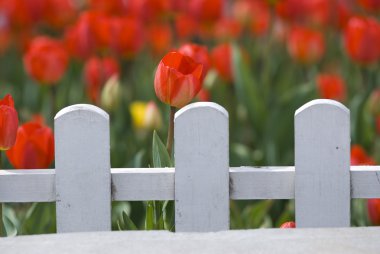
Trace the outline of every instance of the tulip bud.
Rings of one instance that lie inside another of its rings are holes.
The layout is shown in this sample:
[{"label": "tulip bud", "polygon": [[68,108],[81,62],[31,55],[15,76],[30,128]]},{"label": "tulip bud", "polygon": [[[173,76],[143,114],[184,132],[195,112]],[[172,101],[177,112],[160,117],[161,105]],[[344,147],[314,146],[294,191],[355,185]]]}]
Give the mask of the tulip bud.
[{"label": "tulip bud", "polygon": [[18,125],[18,116],[16,111],[14,107],[14,102],[12,96],[8,94],[0,101],[0,150],[7,150],[15,144]]},{"label": "tulip bud", "polygon": [[372,92],[368,100],[368,107],[369,111],[374,115],[372,116],[376,116],[380,114],[380,89],[377,89]]},{"label": "tulip bud", "polygon": [[201,81],[203,73],[203,65],[194,61],[193,58],[184,55],[178,52],[170,52],[162,59],[157,68],[154,81],[154,86],[157,97],[163,102],[173,107],[181,108],[191,101],[198,93],[202,86]]},{"label": "tulip bud", "polygon": [[321,32],[313,30],[309,28],[303,27],[293,27],[289,35],[287,43],[287,48],[290,55],[293,59],[300,63],[305,64],[311,64],[319,61],[322,57],[325,51],[325,44],[323,35]]},{"label": "tulip bud", "polygon": [[380,199],[368,199],[367,203],[368,215],[372,225],[379,226],[380,226]]},{"label": "tulip bud", "polygon": [[375,165],[375,162],[373,158],[368,155],[362,146],[358,145],[353,145],[351,148],[351,165]]},{"label": "tulip bud", "polygon": [[160,112],[156,104],[152,101],[148,103],[143,102],[139,101],[136,101],[130,104],[130,111],[132,118],[132,122],[135,129],[140,130],[147,130],[160,129],[162,126],[162,117]]},{"label": "tulip bud", "polygon": [[286,222],[281,225],[280,228],[296,228],[296,223],[292,221],[288,221],[290,222]]},{"label": "tulip bud", "polygon": [[24,65],[27,72],[31,77],[42,84],[48,85],[52,85],[59,81],[62,77],[67,68],[69,58],[67,53],[63,46],[60,42],[50,38],[41,36],[37,37],[32,41],[28,50],[24,56]]},{"label": "tulip bud", "polygon": [[373,18],[359,17],[351,17],[348,22],[344,32],[344,41],[346,50],[351,59],[359,63],[364,64],[369,64],[377,62],[380,58],[380,24],[377,20]]},{"label": "tulip bud", "polygon": [[52,129],[48,126],[44,125],[41,118],[35,118],[34,120],[24,124],[19,127],[17,131],[17,136],[16,141],[14,146],[6,152],[8,159],[13,166],[17,169],[40,169],[47,168],[51,164],[54,159],[54,137]]},{"label": "tulip bud", "polygon": [[331,99],[340,101],[344,101],[346,97],[346,87],[344,81],[339,75],[325,74],[321,74],[316,77],[317,88],[320,94],[320,97],[326,99]]},{"label": "tulip bud", "polygon": [[109,111],[111,111],[115,109],[119,105],[121,98],[121,92],[120,82],[117,75],[115,75],[110,78],[109,79],[104,86],[104,87],[101,94],[101,106],[105,109]]}]

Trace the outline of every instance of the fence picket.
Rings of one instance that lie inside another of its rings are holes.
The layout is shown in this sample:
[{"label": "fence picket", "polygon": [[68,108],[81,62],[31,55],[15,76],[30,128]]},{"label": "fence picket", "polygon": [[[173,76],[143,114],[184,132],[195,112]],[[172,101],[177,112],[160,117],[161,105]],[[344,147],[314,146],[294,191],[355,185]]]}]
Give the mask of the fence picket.
[{"label": "fence picket", "polygon": [[330,100],[315,100],[306,104],[296,111],[295,116],[295,201],[296,222],[297,227],[346,227],[350,226],[350,112],[346,107],[338,102]]},{"label": "fence picket", "polygon": [[227,230],[229,229],[229,147],[228,114],[226,110],[215,103],[203,102],[188,105],[176,113],[175,118],[175,224],[176,232],[205,232]]},{"label": "fence picket", "polygon": [[57,220],[57,233],[65,232],[106,231],[111,230],[111,185],[110,162],[109,127],[109,119],[108,114],[94,105],[74,105],[63,109],[55,116],[55,154],[56,176],[56,198]]}]

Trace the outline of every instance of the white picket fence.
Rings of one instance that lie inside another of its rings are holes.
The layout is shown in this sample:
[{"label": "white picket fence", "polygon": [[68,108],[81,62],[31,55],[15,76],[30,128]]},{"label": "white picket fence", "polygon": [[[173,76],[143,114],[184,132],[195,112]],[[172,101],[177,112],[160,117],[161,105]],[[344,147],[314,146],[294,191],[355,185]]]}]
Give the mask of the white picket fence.
[{"label": "white picket fence", "polygon": [[102,110],[92,105],[73,105],[62,110],[55,116],[55,161],[56,169],[26,170],[0,170],[0,202],[56,202],[58,232],[68,232],[107,231],[111,230],[111,201],[175,200],[175,223],[177,232],[201,232],[229,230],[229,200],[254,199],[295,199],[296,227],[350,227],[350,198],[380,198],[380,168],[376,166],[350,166],[350,111],[340,103],[329,100],[313,100],[297,110],[295,114],[295,167],[229,167],[229,139],[228,114],[225,109],[214,103],[203,102],[189,105],[178,111],[175,117],[175,144],[174,151],[176,168],[110,168],[109,116]]}]

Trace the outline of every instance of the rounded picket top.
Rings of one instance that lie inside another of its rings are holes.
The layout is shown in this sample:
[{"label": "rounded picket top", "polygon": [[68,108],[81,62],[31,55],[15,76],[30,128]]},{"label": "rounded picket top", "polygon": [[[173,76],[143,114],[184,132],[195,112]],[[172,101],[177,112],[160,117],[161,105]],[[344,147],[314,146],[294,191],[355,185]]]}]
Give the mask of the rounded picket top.
[{"label": "rounded picket top", "polygon": [[225,230],[229,230],[229,143],[228,114],[226,110],[218,104],[210,102],[199,102],[188,105],[177,112],[175,116],[174,137],[175,177],[175,223],[177,232],[211,232]]},{"label": "rounded picket top", "polygon": [[89,104],[76,104],[64,108],[59,111],[54,118],[55,122],[56,121],[67,116],[67,115],[76,114],[82,115],[87,113],[87,114],[92,115],[97,115],[107,121],[109,120],[109,116],[107,112],[106,112],[102,109],[96,106]]},{"label": "rounded picket top", "polygon": [[327,107],[330,108],[335,108],[347,114],[350,114],[350,112],[348,108],[346,106],[339,102],[334,100],[326,99],[315,99],[305,104],[298,109],[297,109],[295,113],[295,117],[296,117],[304,112],[315,109],[315,108],[320,109]]},{"label": "rounded picket top", "polygon": [[175,116],[175,120],[181,118],[181,116],[182,116],[188,112],[196,110],[200,110],[202,111],[205,109],[210,109],[219,112],[227,118],[228,118],[228,112],[223,107],[216,103],[212,102],[197,102],[189,104],[188,105],[182,108],[178,111],[176,112]]},{"label": "rounded picket top", "polygon": [[55,118],[55,125],[54,129],[55,141],[56,197],[57,229],[57,233],[68,232],[74,232],[107,231],[111,230],[111,185],[110,162],[110,146],[109,117],[107,113],[96,106],[83,104],[79,104],[67,107],[58,112]]},{"label": "rounded picket top", "polygon": [[295,207],[295,211],[297,227],[301,228],[308,227],[348,227],[350,224],[350,112],[346,107],[337,101],[322,99],[318,99],[305,104],[295,112]]}]

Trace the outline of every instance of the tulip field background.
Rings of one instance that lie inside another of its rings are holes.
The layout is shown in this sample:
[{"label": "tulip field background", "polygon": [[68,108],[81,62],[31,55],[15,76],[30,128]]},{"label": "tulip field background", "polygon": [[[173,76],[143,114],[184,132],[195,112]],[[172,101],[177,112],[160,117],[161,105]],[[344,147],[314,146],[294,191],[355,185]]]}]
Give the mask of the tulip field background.
[{"label": "tulip field background", "polygon": [[[132,0],[0,0],[0,97],[10,94],[13,98],[19,121],[16,144],[7,151],[2,151],[2,169],[54,168],[53,120],[56,113],[65,106],[80,103],[89,103],[99,106],[109,113],[111,128],[111,167],[155,167],[152,155],[159,144],[166,142],[169,125],[170,107],[157,97],[155,89],[155,74],[162,58],[174,50],[190,57],[194,63],[202,66],[201,89],[197,95],[181,94],[189,101],[213,101],[226,108],[230,117],[230,166],[294,165],[294,111],[311,99],[324,98],[338,100],[351,110],[351,161],[353,165],[372,165],[380,162],[380,18],[380,0]],[[113,202],[112,219],[113,230],[150,229],[174,230],[173,202]],[[231,201],[231,228],[236,229],[267,227],[278,227],[285,222],[294,220],[294,202],[286,200],[265,200],[261,201]],[[13,204],[3,204],[3,222],[8,235],[55,233],[55,203]],[[380,200],[352,200],[352,226],[380,225]]]}]

